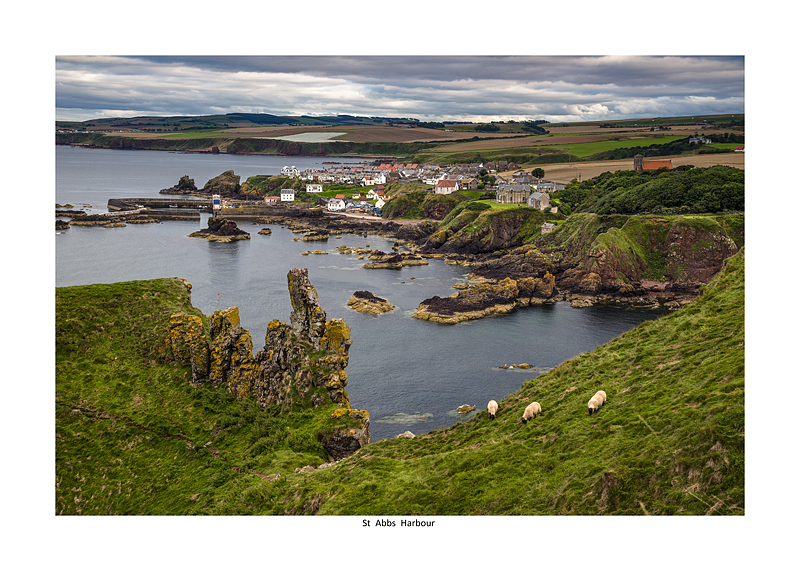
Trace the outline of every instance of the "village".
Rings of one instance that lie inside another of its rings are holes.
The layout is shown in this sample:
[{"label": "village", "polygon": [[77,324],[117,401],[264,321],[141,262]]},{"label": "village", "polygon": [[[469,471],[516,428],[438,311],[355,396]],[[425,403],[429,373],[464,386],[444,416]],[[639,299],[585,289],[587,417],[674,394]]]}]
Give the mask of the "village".
[{"label": "village", "polygon": [[[549,209],[556,213],[558,208],[550,203],[550,193],[563,189],[565,185],[534,176],[512,162],[498,161],[486,163],[457,164],[451,166],[386,163],[373,166],[334,166],[330,168],[299,170],[294,166],[284,166],[280,173],[291,178],[307,181],[304,191],[311,194],[322,194],[327,186],[347,186],[362,187],[369,190],[355,192],[350,191],[329,197],[318,196],[317,203],[332,212],[360,212],[379,215],[384,205],[390,198],[386,192],[386,186],[393,183],[418,185],[418,189],[445,195],[460,192],[470,191],[472,199],[482,192],[493,193],[498,203],[523,205],[542,210]],[[264,199],[267,204],[295,202],[297,191],[291,188],[281,189],[280,196],[268,196]]]}]

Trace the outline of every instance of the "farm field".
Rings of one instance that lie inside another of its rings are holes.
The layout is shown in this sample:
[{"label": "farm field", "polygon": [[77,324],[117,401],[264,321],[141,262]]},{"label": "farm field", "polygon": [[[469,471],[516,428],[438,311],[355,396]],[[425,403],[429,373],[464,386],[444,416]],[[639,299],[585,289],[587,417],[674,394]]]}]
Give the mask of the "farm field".
[{"label": "farm field", "polygon": [[507,139],[488,141],[484,140],[442,145],[435,148],[432,152],[453,153],[472,151],[492,151],[507,148],[519,149],[526,147],[548,147],[569,150],[570,154],[578,156],[586,156],[595,153],[613,149],[654,144],[663,144],[683,137],[680,136],[667,136],[657,137],[640,135],[627,137],[612,133],[594,135],[554,136],[551,135],[522,137],[517,139]]},{"label": "farm field", "polygon": [[[415,142],[456,141],[473,138],[477,136],[488,139],[499,138],[510,142],[515,139],[507,139],[514,134],[502,133],[449,132],[437,129],[393,127],[387,126],[336,125],[334,126],[299,126],[295,127],[275,126],[244,127],[209,130],[186,130],[179,132],[120,132],[113,135],[141,139],[171,139],[216,137],[245,138],[283,137],[307,133],[314,134],[324,133],[328,131],[342,134],[330,139],[361,143],[382,142],[410,143]],[[516,135],[520,137],[528,138],[521,134]]]},{"label": "farm field", "polygon": [[[629,170],[633,169],[633,159],[622,159],[620,160],[571,163],[563,163],[540,165],[535,165],[544,169],[546,179],[566,184],[574,179],[587,180],[608,171]],[[662,157],[658,157],[659,160],[671,160],[674,167],[688,165],[705,168],[717,165],[721,165],[744,169],[744,153],[729,153],[724,154],[690,155],[682,155]]]}]

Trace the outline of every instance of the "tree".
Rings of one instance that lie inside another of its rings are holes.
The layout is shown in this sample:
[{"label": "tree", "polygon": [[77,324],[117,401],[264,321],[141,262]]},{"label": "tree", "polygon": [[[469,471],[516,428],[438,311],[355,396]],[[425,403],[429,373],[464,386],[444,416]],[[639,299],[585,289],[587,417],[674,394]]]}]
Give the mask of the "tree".
[{"label": "tree", "polygon": [[538,178],[544,178],[545,174],[545,172],[542,168],[538,167],[536,168],[535,168],[531,171],[531,175]]}]

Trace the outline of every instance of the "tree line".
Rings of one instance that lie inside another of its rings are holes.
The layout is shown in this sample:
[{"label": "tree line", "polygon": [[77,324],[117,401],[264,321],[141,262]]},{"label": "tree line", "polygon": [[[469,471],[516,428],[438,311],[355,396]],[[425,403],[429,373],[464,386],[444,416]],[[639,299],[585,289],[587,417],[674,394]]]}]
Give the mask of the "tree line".
[{"label": "tree line", "polygon": [[590,212],[601,214],[637,214],[644,213],[667,214],[715,213],[727,211],[744,211],[744,170],[720,165],[707,168],[695,168],[690,165],[684,165],[671,170],[665,169],[639,173],[632,170],[608,172],[582,182],[573,181],[563,190],[553,194],[553,198],[558,199],[563,213]]}]

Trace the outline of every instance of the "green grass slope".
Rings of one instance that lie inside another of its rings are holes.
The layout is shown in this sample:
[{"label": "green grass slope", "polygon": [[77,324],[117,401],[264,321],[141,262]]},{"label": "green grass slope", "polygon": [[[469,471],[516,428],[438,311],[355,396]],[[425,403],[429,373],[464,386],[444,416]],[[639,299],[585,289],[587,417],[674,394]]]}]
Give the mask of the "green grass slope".
[{"label": "green grass slope", "polygon": [[[334,466],[298,477],[293,475],[244,490],[226,500],[232,504],[254,501],[253,510],[260,513],[299,513],[393,515],[502,514],[744,514],[744,249],[730,259],[699,300],[675,313],[644,324],[593,351],[565,362],[555,369],[523,384],[520,390],[501,401],[497,419],[492,422],[484,410],[468,422],[410,439],[379,440]],[[599,388],[607,391],[608,401],[596,416],[588,416],[586,402]],[[542,404],[544,414],[524,426],[520,421],[524,407],[534,399]]]},{"label": "green grass slope", "polygon": [[[261,410],[252,400],[236,401],[223,387],[191,387],[189,366],[161,362],[159,348],[170,313],[178,311],[202,315],[190,306],[188,289],[178,278],[56,289],[56,514],[365,514],[374,515],[563,514],[744,514],[744,250],[730,258],[697,301],[665,317],[645,323],[593,351],[578,356],[529,381],[502,402],[495,421],[482,411],[469,421],[410,439],[387,439],[365,446],[352,456],[333,465],[299,473],[296,469],[328,461],[317,436],[329,428],[330,410],[300,411]],[[586,403],[599,388],[608,392],[608,402],[595,416],[588,417]],[[523,426],[520,421],[524,407],[534,399],[542,404],[544,414]]]},{"label": "green grass slope", "polygon": [[[56,299],[55,514],[198,514],[221,510],[217,496],[231,486],[236,489],[274,473],[292,472],[308,464],[317,465],[330,460],[318,437],[342,423],[331,419],[334,403],[313,410],[283,411],[277,406],[264,411],[251,399],[238,401],[223,387],[192,387],[189,366],[163,361],[162,347],[170,314],[183,313],[199,316],[208,328],[208,319],[190,304],[189,290],[181,279],[164,279],[56,288]],[[247,506],[236,507],[237,513],[248,513]]]}]

